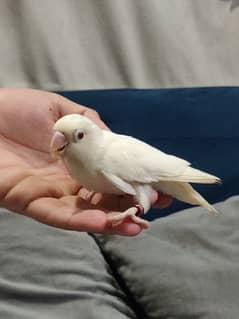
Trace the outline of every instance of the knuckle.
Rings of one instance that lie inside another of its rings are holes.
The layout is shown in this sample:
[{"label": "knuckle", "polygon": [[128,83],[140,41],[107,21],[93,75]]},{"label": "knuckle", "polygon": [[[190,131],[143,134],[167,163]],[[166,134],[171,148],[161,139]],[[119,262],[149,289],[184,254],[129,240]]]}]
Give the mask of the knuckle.
[{"label": "knuckle", "polygon": [[89,108],[88,107],[84,113],[86,115],[91,115],[91,116],[99,118],[100,117],[98,112],[96,110]]}]

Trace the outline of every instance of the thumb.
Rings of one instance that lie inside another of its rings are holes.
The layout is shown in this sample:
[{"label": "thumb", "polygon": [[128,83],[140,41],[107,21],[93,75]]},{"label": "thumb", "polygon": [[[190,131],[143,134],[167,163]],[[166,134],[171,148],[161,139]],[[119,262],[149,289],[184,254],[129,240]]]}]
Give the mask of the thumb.
[{"label": "thumb", "polygon": [[99,115],[95,110],[79,104],[72,101],[56,93],[55,98],[55,107],[57,108],[57,112],[59,116],[59,118],[66,115],[71,114],[80,114],[89,118],[101,128],[106,130],[110,130],[109,129],[106,125],[101,119]]}]

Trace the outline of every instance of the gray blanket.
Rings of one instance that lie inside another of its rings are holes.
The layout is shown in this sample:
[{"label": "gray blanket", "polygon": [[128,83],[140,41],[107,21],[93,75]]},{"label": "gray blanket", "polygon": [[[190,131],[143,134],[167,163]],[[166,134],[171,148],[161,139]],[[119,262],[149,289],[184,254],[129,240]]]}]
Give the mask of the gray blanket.
[{"label": "gray blanket", "polygon": [[151,223],[151,228],[136,238],[102,237],[98,239],[104,251],[109,257],[112,264],[126,284],[136,301],[145,310],[145,318],[205,318],[220,319],[238,318],[239,310],[238,302],[239,296],[239,197],[235,197],[215,206],[220,211],[220,215],[214,217],[210,216],[201,208],[189,209]]},{"label": "gray blanket", "polygon": [[93,238],[85,233],[70,232],[51,228],[24,217],[1,210],[0,219],[0,319],[9,319],[79,319],[108,319],[117,318],[121,319],[136,318],[129,304],[127,296],[120,288],[112,273],[111,269],[105,260]]},{"label": "gray blanket", "polygon": [[192,208],[152,222],[149,230],[134,238],[126,238],[115,236],[95,236],[95,239],[87,234],[59,230],[41,225],[29,219],[4,211],[0,215],[0,238],[1,260],[0,289],[1,299],[0,310],[1,318],[8,319],[44,318],[51,319],[58,318],[79,319],[92,318],[175,318],[238,319],[239,283],[239,195],[215,206],[220,212],[219,216],[211,217],[202,208]]}]

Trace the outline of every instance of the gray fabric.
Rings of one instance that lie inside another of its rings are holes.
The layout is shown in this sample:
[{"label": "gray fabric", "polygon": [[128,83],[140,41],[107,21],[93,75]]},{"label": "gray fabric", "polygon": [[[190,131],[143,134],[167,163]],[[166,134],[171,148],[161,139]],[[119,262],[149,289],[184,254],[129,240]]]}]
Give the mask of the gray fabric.
[{"label": "gray fabric", "polygon": [[125,319],[135,319],[136,316],[128,304],[127,297],[119,287],[101,253],[93,238],[86,234],[59,230],[42,225],[27,218],[1,210],[0,217],[0,319],[7,319],[78,319],[110,319],[114,318]]},{"label": "gray fabric", "polygon": [[239,10],[237,0],[172,0],[168,1],[160,0],[53,0],[49,1],[27,0],[0,0],[0,86],[27,86],[52,90],[137,87],[135,88],[146,88],[221,85],[238,85],[239,71],[238,57],[239,51],[238,31],[239,23]]},{"label": "gray fabric", "polygon": [[152,222],[149,230],[134,238],[126,238],[110,236],[97,237],[103,249],[109,257],[111,262],[137,302],[144,310],[145,318],[156,318],[185,319],[189,318],[222,319],[238,319],[239,310],[239,195],[216,205],[220,212],[219,216],[211,217],[202,208],[195,208],[186,210],[165,218]]}]

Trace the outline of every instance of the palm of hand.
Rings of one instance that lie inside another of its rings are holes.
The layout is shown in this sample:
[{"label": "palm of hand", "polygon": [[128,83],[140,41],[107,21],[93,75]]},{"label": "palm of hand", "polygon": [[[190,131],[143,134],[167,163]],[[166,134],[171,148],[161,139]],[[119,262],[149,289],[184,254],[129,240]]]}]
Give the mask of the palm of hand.
[{"label": "palm of hand", "polygon": [[[70,177],[60,162],[51,158],[49,151],[49,146],[54,122],[65,113],[65,108],[69,108],[69,105],[62,106],[58,103],[71,103],[64,99],[51,93],[29,90],[13,90],[4,90],[0,100],[1,109],[0,128],[0,172],[1,176],[0,187],[0,195],[2,206],[33,218],[47,224],[61,228],[97,232],[112,232],[128,235],[133,235],[141,231],[137,225],[126,223],[113,230],[107,222],[107,212],[114,210],[119,210],[120,202],[119,197],[96,194],[91,200],[84,200],[89,194],[74,181]],[[72,105],[68,112],[88,112],[92,118],[91,110]],[[96,121],[100,121],[96,116]]]}]

